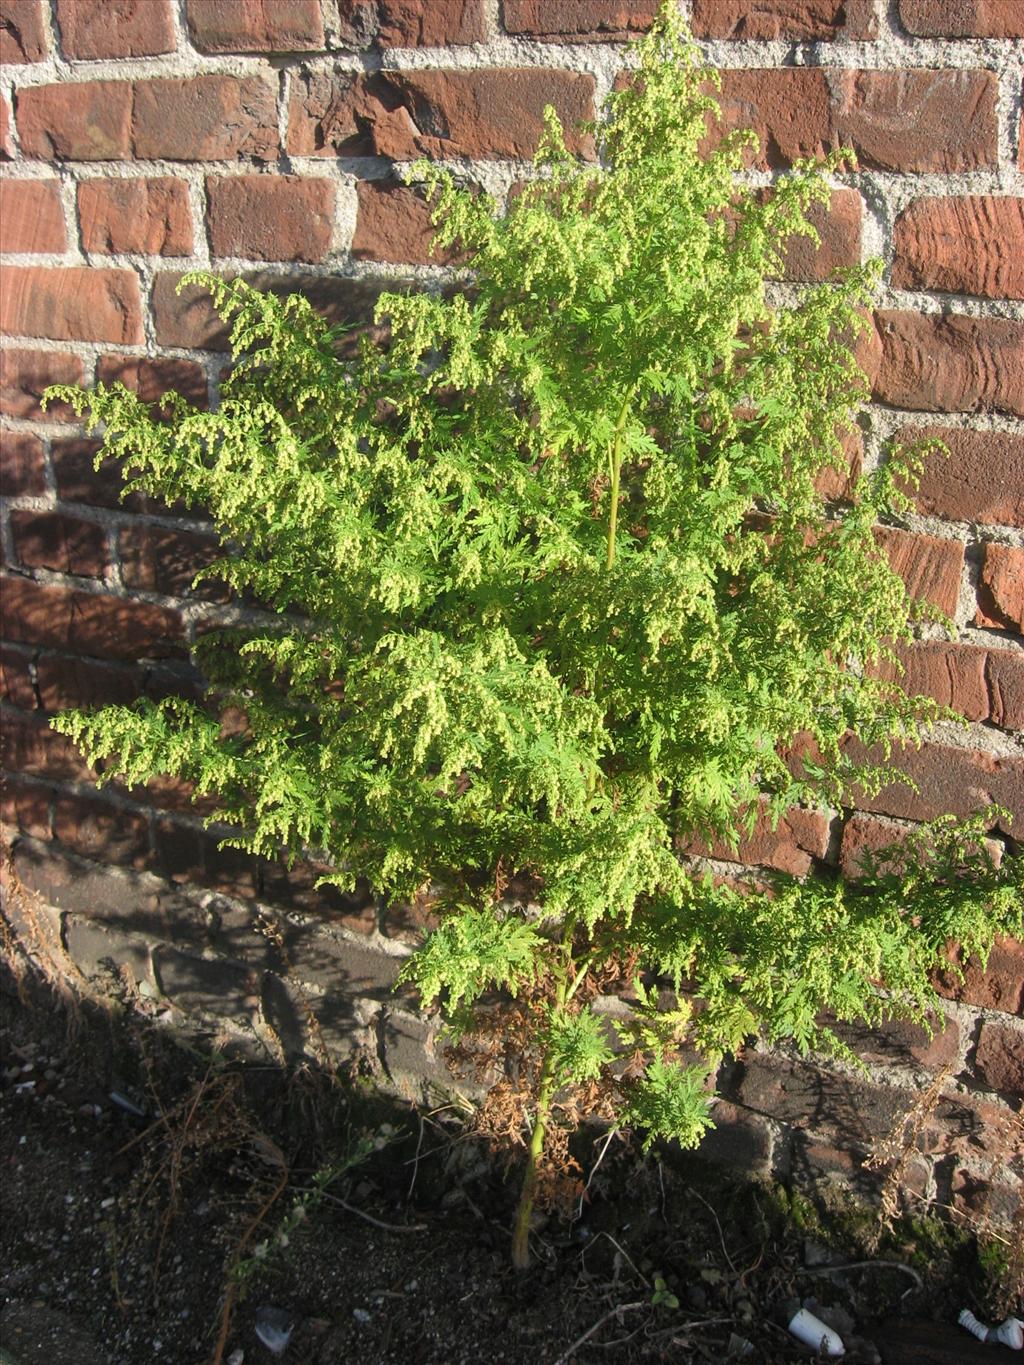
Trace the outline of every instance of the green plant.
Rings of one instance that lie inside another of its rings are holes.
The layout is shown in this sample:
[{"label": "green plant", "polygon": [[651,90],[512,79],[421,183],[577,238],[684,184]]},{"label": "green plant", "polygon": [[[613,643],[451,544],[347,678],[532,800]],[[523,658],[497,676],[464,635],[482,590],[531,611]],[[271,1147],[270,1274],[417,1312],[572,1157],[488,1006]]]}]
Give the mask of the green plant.
[{"label": "green plant", "polygon": [[[837,1047],[821,1011],[872,1022],[895,1010],[923,1018],[931,993],[927,974],[951,937],[983,953],[995,932],[1021,928],[1020,859],[994,868],[982,846],[996,814],[927,829],[861,881],[777,879],[770,887],[717,884],[678,855],[694,839],[738,840],[763,810],[773,820],[794,804],[848,804],[890,780],[890,749],[945,713],[877,678],[922,612],[876,547],[872,527],[908,506],[904,490],[925,450],[905,449],[827,510],[818,484],[828,469],[846,470],[841,440],[867,395],[852,352],[876,270],[856,268],[773,308],[764,282],[779,273],[787,238],[814,234],[807,212],[829,198],[826,175],[845,160],[808,164],[779,180],[769,195],[749,189],[738,175],[752,133],[704,141],[713,81],[668,8],[640,47],[637,79],[608,97],[607,119],[593,129],[602,163],[581,162],[568,153],[552,112],[536,161],[538,175],[501,216],[489,198],[460,190],[446,170],[420,163],[415,172],[437,205],[438,242],[459,243],[474,271],[470,290],[383,296],[377,316],[391,323],[386,345],[363,338],[354,360],[337,355],[338,337],[299,296],[278,300],[242,283],[197,276],[231,325],[236,364],[217,412],[193,412],[181,399],[162,423],[120,385],[59,394],[105,430],[102,454],[124,463],[128,485],[169,501],[204,506],[232,552],[209,571],[259,598],[278,616],[273,624],[206,636],[197,648],[210,703],[178,699],[64,715],[54,723],[91,757],[135,784],[174,773],[217,796],[217,818],[235,825],[230,843],[291,859],[310,846],[334,860],[328,881],[348,886],[360,875],[395,899],[429,895],[441,917],[404,972],[456,1027],[493,1049],[495,1032],[515,1040],[519,1081],[495,1087],[501,1125],[529,1135],[513,1255],[526,1264],[531,1206],[565,1156],[565,1130],[587,1109],[696,1145],[710,1121],[708,1078],[726,1053],[753,1035]],[[617,1027],[626,1068],[613,1066],[616,1041],[593,999],[605,988],[635,980],[636,1016]],[[474,1009],[485,992],[506,992],[489,1045]],[[878,747],[879,761],[855,762],[848,740]],[[238,709],[246,724],[222,729],[219,712]]]}]

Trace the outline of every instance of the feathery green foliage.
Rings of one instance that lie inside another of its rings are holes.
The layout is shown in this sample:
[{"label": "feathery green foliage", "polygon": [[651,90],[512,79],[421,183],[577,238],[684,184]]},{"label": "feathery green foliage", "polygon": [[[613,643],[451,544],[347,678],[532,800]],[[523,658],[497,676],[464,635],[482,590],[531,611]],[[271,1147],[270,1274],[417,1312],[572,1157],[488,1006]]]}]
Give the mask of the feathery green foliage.
[{"label": "feathery green foliage", "polygon": [[[877,268],[849,269],[775,307],[768,289],[792,234],[816,235],[807,218],[846,156],[799,166],[763,195],[739,176],[751,133],[703,144],[715,80],[668,9],[639,48],[639,78],[609,95],[595,163],[570,156],[551,110],[532,181],[503,213],[430,163],[413,168],[435,204],[440,245],[458,244],[473,271],[470,289],[382,296],[391,337],[341,359],[338,338],[301,297],[278,299],[236,282],[198,275],[231,328],[237,363],[215,412],[197,412],[173,397],[164,423],[120,385],[58,393],[104,431],[103,457],[122,461],[129,489],[206,508],[231,549],[209,572],[264,602],[277,619],[204,639],[199,653],[210,704],[176,700],[62,716],[56,726],[132,783],[172,772],[217,799],[242,848],[290,858],[311,847],[334,860],[329,880],[348,887],[361,875],[394,899],[435,889],[443,922],[406,968],[423,995],[463,1014],[489,989],[519,993],[534,1012],[536,1071],[526,1218],[553,1108],[566,1087],[604,1087],[625,1119],[692,1145],[710,1121],[705,1081],[720,1057],[754,1035],[828,1045],[820,1012],[873,1021],[896,1009],[922,1016],[930,997],[926,974],[951,936],[982,953],[996,931],[1021,928],[1020,859],[997,870],[978,849],[986,820],[939,828],[902,853],[904,875],[880,869],[851,886],[826,876],[739,890],[692,871],[677,854],[689,839],[738,841],[764,802],[772,819],[794,804],[838,806],[890,779],[884,759],[943,713],[875,676],[922,612],[876,546],[872,526],[906,509],[905,487],[928,450],[915,448],[858,481],[841,506],[826,507],[818,488],[826,471],[847,469],[842,443],[868,390],[852,353]],[[635,1061],[620,1075],[592,998],[614,973],[636,976],[637,1017],[619,1032]],[[657,975],[704,1002],[658,1008]],[[502,894],[510,874],[532,879],[536,903],[525,907]],[[879,764],[856,766],[845,743],[852,734],[883,755]],[[244,712],[246,729],[225,736],[216,717],[227,706]]]}]

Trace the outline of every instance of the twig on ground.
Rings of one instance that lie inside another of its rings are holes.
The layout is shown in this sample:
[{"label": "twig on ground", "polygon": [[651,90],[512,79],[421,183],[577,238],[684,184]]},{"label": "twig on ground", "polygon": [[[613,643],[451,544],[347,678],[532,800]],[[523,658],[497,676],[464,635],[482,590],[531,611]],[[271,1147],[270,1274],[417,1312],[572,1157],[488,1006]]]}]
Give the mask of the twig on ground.
[{"label": "twig on ground", "polygon": [[407,1202],[411,1200],[417,1177],[425,1127],[422,1115],[419,1118],[419,1132],[415,1154],[413,1160],[413,1169],[407,1194]]},{"label": "twig on ground", "polygon": [[618,1130],[613,1126],[609,1131],[605,1139],[598,1157],[591,1170],[587,1180],[581,1192],[576,1216],[578,1220],[582,1215],[583,1205],[585,1197],[588,1192],[595,1175],[606,1153],[612,1139]]},{"label": "twig on ground", "polygon": [[298,1193],[315,1194],[319,1197],[342,1208],[346,1211],[383,1230],[396,1233],[416,1233],[430,1230],[427,1224],[397,1225],[381,1220],[340,1198],[325,1191],[299,1187],[294,1187]]},{"label": "twig on ground", "polygon": [[710,1203],[697,1191],[690,1185],[689,1192],[710,1212],[716,1226],[724,1255],[732,1273],[736,1274],[736,1267],[727,1248],[722,1227],[716,1212]]},{"label": "twig on ground", "polygon": [[[806,1276],[822,1275],[827,1276],[836,1275],[855,1270],[873,1268],[886,1268],[901,1271],[910,1277],[919,1291],[923,1291],[924,1287],[923,1279],[917,1270],[899,1261],[884,1259],[872,1259],[831,1266],[798,1269],[795,1273]],[[912,1290],[908,1289],[901,1297],[905,1299]]]},{"label": "twig on ground", "polygon": [[601,1329],[608,1321],[625,1313],[648,1307],[647,1301],[636,1301],[626,1304],[618,1305],[605,1314],[593,1324],[590,1328],[574,1341],[568,1349],[556,1360],[555,1365],[567,1365],[577,1350]]}]

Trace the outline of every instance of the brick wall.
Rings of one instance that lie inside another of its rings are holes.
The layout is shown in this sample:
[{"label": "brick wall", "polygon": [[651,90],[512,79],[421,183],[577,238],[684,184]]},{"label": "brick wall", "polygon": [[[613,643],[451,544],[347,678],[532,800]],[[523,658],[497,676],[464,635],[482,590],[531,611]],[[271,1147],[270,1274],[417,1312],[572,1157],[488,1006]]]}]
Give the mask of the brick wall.
[{"label": "brick wall", "polygon": [[[364,321],[379,290],[397,279],[438,282],[447,268],[429,258],[426,208],[397,178],[396,165],[422,154],[451,160],[500,198],[523,176],[548,101],[569,121],[590,115],[622,69],[622,38],[647,24],[654,4],[592,0],[0,0],[0,201],[4,599],[3,706],[4,819],[17,841],[18,875],[43,898],[57,948],[90,972],[104,956],[127,962],[155,996],[293,1052],[309,1046],[308,1001],[332,1047],[362,1049],[395,1074],[422,1064],[429,1031],[385,992],[414,927],[410,913],[312,891],[315,868],[296,872],[219,848],[176,783],[95,793],[79,756],[45,724],[57,708],[190,689],[189,644],[209,621],[231,619],[234,604],[190,579],[215,551],[207,525],[137,496],[121,504],[115,477],[92,471],[92,447],[64,409],[39,410],[46,384],[119,378],[153,401],[170,388],[212,405],[226,357],[224,333],[200,296],[174,294],[181,272],[196,265],[243,273],[273,289],[301,289],[335,321]],[[722,71],[725,117],[760,132],[765,154],[750,175],[763,184],[794,158],[852,143],[861,169],[838,180],[820,254],[793,248],[787,273],[802,281],[873,254],[886,259],[873,345],[864,350],[875,394],[856,460],[871,465],[890,436],[909,429],[941,435],[952,455],[929,471],[907,525],[881,539],[907,584],[955,617],[957,640],[926,639],[906,650],[907,685],[960,708],[969,727],[943,728],[904,761],[921,790],[892,785],[858,811],[796,812],[775,832],[758,828],[738,855],[750,864],[797,871],[856,859],[913,821],[998,799],[1024,823],[1024,155],[1021,133],[1024,3],[1010,0],[686,0],[695,35]],[[723,1073],[717,1154],[783,1172],[856,1174],[858,1157],[908,1108],[936,1067],[952,1068],[947,1095],[927,1126],[911,1181],[926,1199],[1007,1210],[1019,1188],[1024,1152],[1011,1127],[1024,1082],[1024,949],[1006,941],[961,990],[947,982],[947,1028],[932,1042],[901,1026],[852,1041],[870,1065],[865,1078],[755,1050]],[[296,945],[291,968],[251,926],[251,902],[271,906]],[[701,850],[720,871],[736,870],[726,849]]]}]

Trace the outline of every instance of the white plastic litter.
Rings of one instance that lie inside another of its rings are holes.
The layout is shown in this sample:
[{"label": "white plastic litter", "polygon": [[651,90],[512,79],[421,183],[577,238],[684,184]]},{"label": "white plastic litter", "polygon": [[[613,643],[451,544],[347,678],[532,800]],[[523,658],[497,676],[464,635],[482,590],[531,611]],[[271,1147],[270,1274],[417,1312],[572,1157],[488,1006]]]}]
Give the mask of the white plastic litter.
[{"label": "white plastic litter", "polygon": [[792,1318],[788,1325],[789,1332],[799,1341],[817,1351],[823,1352],[830,1357],[842,1357],[845,1353],[845,1347],[839,1336],[829,1327],[806,1309],[800,1309]]},{"label": "white plastic litter", "polygon": [[1024,1350],[1024,1323],[1014,1317],[1009,1317],[997,1327],[989,1327],[979,1321],[969,1309],[963,1309],[958,1318],[959,1324],[981,1341],[990,1344],[1000,1344],[1014,1350]]},{"label": "white plastic litter", "polygon": [[291,1316],[283,1310],[270,1307],[257,1309],[255,1324],[255,1332],[260,1342],[276,1355],[283,1354],[291,1338],[294,1326]]}]

